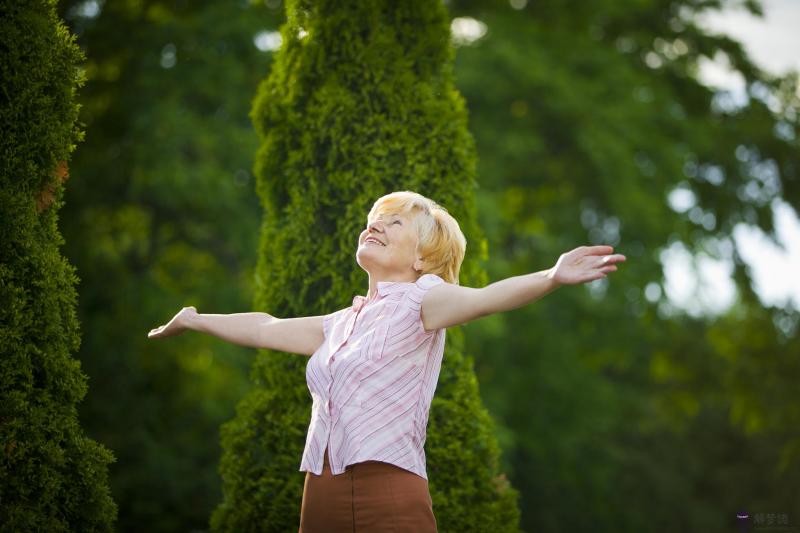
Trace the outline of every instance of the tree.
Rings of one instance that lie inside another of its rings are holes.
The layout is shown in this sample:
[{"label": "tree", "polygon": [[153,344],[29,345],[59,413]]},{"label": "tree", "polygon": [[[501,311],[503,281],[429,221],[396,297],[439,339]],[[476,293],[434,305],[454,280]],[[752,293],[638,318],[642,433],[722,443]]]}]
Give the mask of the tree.
[{"label": "tree", "polygon": [[204,529],[221,493],[218,469],[220,454],[219,425],[233,416],[235,404],[248,389],[247,373],[254,351],[201,335],[189,335],[163,343],[147,340],[146,332],[185,305],[194,305],[204,312],[235,312],[250,305],[257,245],[259,207],[249,169],[258,140],[248,115],[252,95],[271,62],[271,52],[255,47],[254,39],[260,32],[277,27],[281,11],[267,6],[214,1],[185,3],[166,1],[95,3],[72,0],[60,7],[86,54],[87,83],[80,96],[82,120],[86,123],[86,140],[75,154],[61,227],[67,240],[65,252],[81,274],[79,316],[85,332],[79,357],[94,386],[79,409],[87,433],[114,449],[119,462],[111,472],[111,487],[119,506],[118,531],[170,532]]},{"label": "tree", "polygon": [[[394,190],[415,190],[441,203],[459,220],[469,244],[460,282],[473,286],[486,283],[479,261],[485,259],[483,238],[475,222],[475,149],[467,127],[464,101],[453,87],[449,23],[445,8],[439,3],[374,1],[345,4],[329,0],[311,3],[296,0],[287,4],[287,23],[281,28],[282,47],[253,104],[252,118],[262,141],[255,164],[258,192],[265,209],[260,246],[255,307],[280,317],[324,314],[348,304],[367,282],[354,260],[355,245],[370,206],[380,196]],[[251,374],[256,388],[239,403],[237,417],[223,427],[224,454],[221,469],[225,498],[212,517],[213,531],[287,531],[298,528],[304,474],[298,470],[311,410],[302,357],[269,351],[260,354]],[[471,357],[464,352],[462,331],[451,329],[430,417],[426,447],[430,487],[437,520],[441,531],[513,531],[517,529],[516,493],[499,471],[499,452],[488,413],[481,405]]]},{"label": "tree", "polygon": [[[765,308],[756,296],[732,235],[738,223],[756,224],[771,235],[773,201],[779,198],[798,206],[797,73],[774,78],[754,66],[739,43],[698,27],[697,12],[723,7],[727,2],[514,2],[458,0],[450,8],[456,17],[473,17],[486,26],[485,36],[459,49],[455,66],[459,89],[469,104],[471,129],[475,133],[482,187],[478,213],[491,247],[490,280],[548,267],[565,250],[583,242],[611,244],[629,259],[613,279],[561,291],[523,309],[476,323],[468,338],[487,406],[497,419],[510,478],[521,493],[522,527],[528,531],[729,531],[735,509],[795,509],[800,467],[795,429],[800,421],[793,391],[800,376],[796,309]],[[739,294],[734,306],[722,315],[689,316],[667,305],[662,249],[680,243],[692,252],[730,260]],[[735,107],[730,94],[704,86],[697,77],[700,61],[726,55],[745,81],[747,104]],[[677,189],[695,200],[687,210],[676,211],[666,199]]]},{"label": "tree", "polygon": [[78,361],[71,356],[80,344],[79,324],[75,314],[77,277],[74,268],[61,254],[59,247],[64,241],[57,227],[58,211],[63,204],[64,184],[69,175],[68,160],[84,133],[79,123],[75,93],[85,80],[78,66],[83,57],[72,35],[57,16],[52,1],[26,2],[5,0],[0,5],[0,48],[5,56],[0,64],[2,145],[0,251],[0,325],[0,439],[3,460],[0,464],[0,526],[3,531],[112,531],[117,511],[107,483],[107,465],[116,459],[110,450],[85,436],[79,424],[76,407],[88,391],[87,380]]}]

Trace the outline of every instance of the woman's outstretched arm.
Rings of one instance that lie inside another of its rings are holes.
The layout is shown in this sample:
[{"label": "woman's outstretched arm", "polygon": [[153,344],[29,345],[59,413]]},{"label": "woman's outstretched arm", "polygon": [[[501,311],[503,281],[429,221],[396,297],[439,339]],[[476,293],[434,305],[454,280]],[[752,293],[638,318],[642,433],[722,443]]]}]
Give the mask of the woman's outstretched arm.
[{"label": "woman's outstretched arm", "polygon": [[258,349],[270,349],[311,356],[324,341],[323,326],[323,315],[283,319],[261,312],[251,312],[228,314],[199,314],[194,307],[186,307],[181,310],[170,322],[150,331],[147,338],[157,338],[175,335],[191,330],[206,333],[235,344]]},{"label": "woman's outstretched arm", "polygon": [[518,308],[539,299],[562,285],[578,284],[603,278],[609,273],[617,270],[615,264],[626,260],[623,254],[612,254],[613,250],[611,246],[600,245],[598,246],[582,246],[561,255],[555,266],[549,269],[523,275],[506,278],[481,288],[473,288],[447,283],[443,283],[433,287],[426,293],[421,304],[422,322],[427,331],[459,325],[488,315]]}]

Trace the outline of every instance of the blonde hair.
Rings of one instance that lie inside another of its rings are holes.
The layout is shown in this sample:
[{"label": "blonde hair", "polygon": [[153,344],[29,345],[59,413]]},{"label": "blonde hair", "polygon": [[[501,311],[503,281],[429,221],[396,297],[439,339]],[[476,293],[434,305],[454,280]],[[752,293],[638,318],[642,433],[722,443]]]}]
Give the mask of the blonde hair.
[{"label": "blonde hair", "polygon": [[395,191],[380,198],[374,203],[368,215],[368,223],[383,215],[403,214],[410,217],[418,237],[417,255],[422,257],[424,266],[420,276],[427,273],[435,274],[450,283],[458,284],[460,268],[465,255],[466,240],[457,221],[442,207],[432,200],[418,193],[411,191]]}]

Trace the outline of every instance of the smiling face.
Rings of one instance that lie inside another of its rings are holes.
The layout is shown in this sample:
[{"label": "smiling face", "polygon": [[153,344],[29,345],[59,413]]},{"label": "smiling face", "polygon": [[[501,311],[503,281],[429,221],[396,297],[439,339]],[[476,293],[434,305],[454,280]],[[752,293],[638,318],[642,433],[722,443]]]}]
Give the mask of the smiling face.
[{"label": "smiling face", "polygon": [[383,214],[369,224],[360,234],[356,256],[357,262],[364,270],[379,280],[413,280],[417,278],[422,268],[422,261],[417,255],[418,235],[412,219],[408,215],[400,214]]}]

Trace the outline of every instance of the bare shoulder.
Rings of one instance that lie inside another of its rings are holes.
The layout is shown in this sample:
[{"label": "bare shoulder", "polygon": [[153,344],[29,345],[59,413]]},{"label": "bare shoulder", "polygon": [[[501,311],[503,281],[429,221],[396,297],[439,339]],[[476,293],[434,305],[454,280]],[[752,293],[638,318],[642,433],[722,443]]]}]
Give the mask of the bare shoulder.
[{"label": "bare shoulder", "polygon": [[484,316],[486,314],[483,304],[483,289],[469,287],[443,282],[432,287],[425,293],[421,305],[421,316],[424,328],[428,332],[438,329],[460,325]]}]

